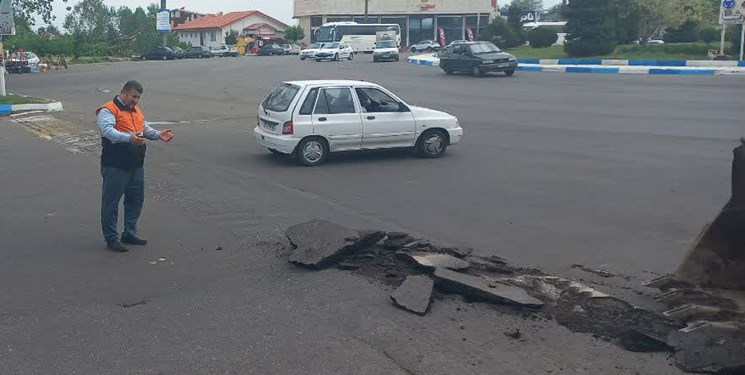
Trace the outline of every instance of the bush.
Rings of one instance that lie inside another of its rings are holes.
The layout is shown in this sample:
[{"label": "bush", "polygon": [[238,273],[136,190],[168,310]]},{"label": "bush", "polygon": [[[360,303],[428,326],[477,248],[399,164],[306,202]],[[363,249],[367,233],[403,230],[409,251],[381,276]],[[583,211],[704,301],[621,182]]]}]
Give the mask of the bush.
[{"label": "bush", "polygon": [[516,30],[501,17],[496,17],[488,26],[485,32],[479,35],[479,40],[484,40],[491,41],[499,47],[503,49],[515,47],[524,44],[525,40],[521,30]]},{"label": "bush", "polygon": [[696,23],[689,21],[676,28],[670,28],[666,29],[664,34],[663,39],[666,43],[679,43],[694,42],[699,39],[697,27]]},{"label": "bush", "polygon": [[548,27],[541,26],[536,28],[529,31],[527,38],[529,42],[531,47],[536,48],[543,48],[548,47],[556,43],[558,39],[558,35],[555,31]]},{"label": "bush", "polygon": [[699,31],[699,39],[707,43],[710,43],[719,40],[721,35],[721,30],[714,27],[705,27]]}]

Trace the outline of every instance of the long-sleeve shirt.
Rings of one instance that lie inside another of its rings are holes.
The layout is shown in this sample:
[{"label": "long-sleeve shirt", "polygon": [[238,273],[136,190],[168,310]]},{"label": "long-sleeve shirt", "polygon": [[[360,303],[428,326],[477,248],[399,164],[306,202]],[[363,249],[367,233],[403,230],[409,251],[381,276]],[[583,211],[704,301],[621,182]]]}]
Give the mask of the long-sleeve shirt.
[{"label": "long-sleeve shirt", "polygon": [[[97,115],[97,123],[101,132],[102,137],[106,138],[113,143],[119,143],[130,142],[130,134],[118,130],[114,127],[116,123],[116,119],[113,113],[108,108],[102,108]],[[151,140],[159,140],[161,132],[152,128],[146,120],[143,133],[144,138]]]}]

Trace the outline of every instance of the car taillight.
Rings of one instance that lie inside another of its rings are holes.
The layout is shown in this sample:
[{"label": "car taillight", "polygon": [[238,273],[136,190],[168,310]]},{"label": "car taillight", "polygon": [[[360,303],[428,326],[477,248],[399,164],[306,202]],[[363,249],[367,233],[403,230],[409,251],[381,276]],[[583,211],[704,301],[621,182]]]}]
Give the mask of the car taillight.
[{"label": "car taillight", "polygon": [[294,133],[294,129],[293,122],[291,121],[289,121],[283,124],[282,135],[291,135]]}]

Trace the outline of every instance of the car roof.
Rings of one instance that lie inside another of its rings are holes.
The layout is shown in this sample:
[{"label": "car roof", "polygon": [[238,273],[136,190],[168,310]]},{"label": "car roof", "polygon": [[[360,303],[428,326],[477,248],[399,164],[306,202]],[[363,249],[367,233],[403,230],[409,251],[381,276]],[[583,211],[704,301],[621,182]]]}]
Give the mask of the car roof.
[{"label": "car roof", "polygon": [[314,87],[327,86],[346,86],[369,87],[380,87],[377,84],[369,82],[364,81],[348,80],[303,80],[299,81],[287,81],[283,83],[285,83],[305,87],[310,86]]}]

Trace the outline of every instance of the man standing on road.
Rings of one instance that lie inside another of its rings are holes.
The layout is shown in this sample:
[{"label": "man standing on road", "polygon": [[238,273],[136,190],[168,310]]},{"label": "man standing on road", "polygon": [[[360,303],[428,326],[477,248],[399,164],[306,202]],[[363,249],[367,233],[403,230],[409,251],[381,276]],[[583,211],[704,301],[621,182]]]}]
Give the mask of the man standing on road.
[{"label": "man standing on road", "polygon": [[[137,237],[137,223],[144,200],[144,162],[146,151],[146,140],[160,140],[168,143],[173,137],[172,130],[157,131],[145,123],[144,115],[137,105],[143,91],[142,85],[136,81],[129,81],[124,86],[119,95],[96,110],[97,121],[102,137],[101,173],[103,180],[102,189],[101,222],[104,237],[108,249],[118,252],[125,252],[129,250],[122,243],[134,245],[146,245],[147,241]],[[122,194],[124,198],[124,231],[119,240],[117,229],[118,210]]]}]

